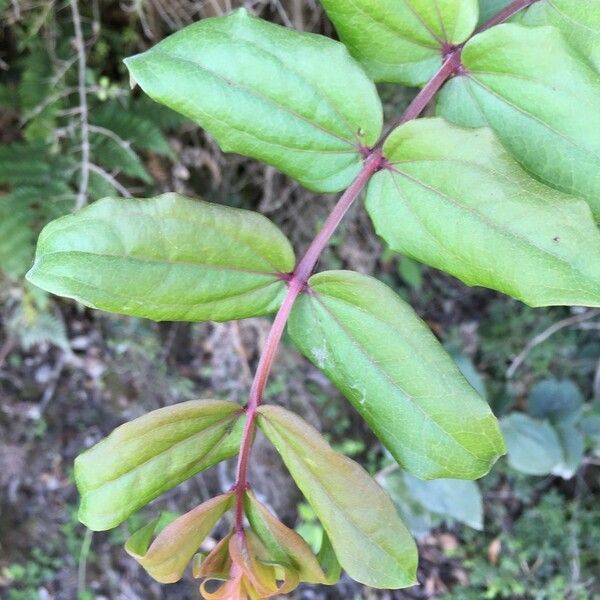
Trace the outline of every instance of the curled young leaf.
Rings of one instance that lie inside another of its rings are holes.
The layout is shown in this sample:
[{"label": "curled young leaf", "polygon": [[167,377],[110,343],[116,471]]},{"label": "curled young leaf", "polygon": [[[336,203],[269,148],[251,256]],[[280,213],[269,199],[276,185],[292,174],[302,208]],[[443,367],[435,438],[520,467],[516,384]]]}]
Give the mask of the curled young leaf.
[{"label": "curled young leaf", "polygon": [[334,192],[345,188],[360,171],[362,163],[361,148],[376,143],[382,128],[382,107],[373,84],[349,55],[344,45],[322,36],[294,31],[253,17],[243,8],[228,16],[204,19],[168,37],[145,53],[128,58],[125,62],[133,78],[149,96],[192,119],[214,136],[224,151],[235,152],[261,160],[278,168],[312,190],[323,192]]},{"label": "curled young leaf", "polygon": [[551,189],[531,178],[509,155],[488,129],[467,130],[450,125],[441,119],[420,119],[398,127],[384,145],[384,154],[391,166],[375,175],[368,188],[366,206],[378,233],[392,249],[456,276],[469,285],[480,285],[501,291],[533,306],[564,305],[600,306],[600,234],[585,201]]},{"label": "curled young leaf", "polygon": [[307,543],[293,530],[288,528],[275,517],[263,504],[258,501],[252,492],[247,492],[245,500],[245,512],[251,528],[265,548],[266,552],[262,562],[276,564],[284,570],[293,572],[299,582],[303,582],[319,584],[332,583],[322,569]]},{"label": "curled young leaf", "polygon": [[341,39],[348,47],[352,55],[360,62],[375,81],[385,81],[411,85],[420,85],[426,83],[442,65],[443,51],[464,42],[474,30],[477,23],[478,11],[477,0],[443,0],[434,2],[430,0],[321,0]]},{"label": "curled young leaf", "polygon": [[413,309],[388,287],[371,277],[348,271],[318,273],[309,280],[310,291],[297,301],[290,318],[290,335],[303,353],[332,380],[375,432],[384,445],[404,469],[423,479],[442,478],[476,479],[486,474],[505,449],[497,421],[488,406],[467,382],[454,362]]},{"label": "curled young leaf", "polygon": [[596,219],[600,219],[600,89],[600,76],[571,50],[558,30],[552,27],[526,27],[514,24],[504,24],[490,29],[472,38],[462,50],[463,73],[448,82],[438,96],[438,114],[458,124],[473,127],[489,125],[504,145],[523,167],[544,183],[562,191],[583,197],[589,202]]},{"label": "curled young leaf", "polygon": [[175,194],[166,194],[146,200],[105,198],[74,214],[57,219],[45,227],[39,238],[35,262],[27,277],[35,285],[53,293],[75,299],[94,308],[156,320],[219,321],[262,315],[276,311],[285,292],[281,274],[292,270],[295,262],[294,253],[287,239],[275,225],[257,213],[189,199]]},{"label": "curled young leaf", "polygon": [[211,499],[178,518],[161,531],[157,537],[152,541],[159,518],[154,520],[131,536],[126,543],[125,550],[157,581],[163,583],[172,583],[180,580],[186,567],[206,537],[212,530],[221,517],[233,506],[234,494],[230,492]]},{"label": "curled young leaf", "polygon": [[416,581],[417,550],[412,538],[400,519],[388,495],[357,463],[334,451],[318,432],[299,417],[280,407],[262,406],[259,410],[258,425],[278,451],[296,483],[311,505],[323,525],[341,565],[353,579],[366,585],[387,589],[396,589],[413,585]]},{"label": "curled young leaf", "polygon": [[243,425],[240,406],[230,402],[211,400],[185,402],[156,410],[117,428],[110,435],[75,459],[75,480],[81,496],[79,520],[92,530],[99,531],[115,527],[134,512],[167,490],[221,461],[236,455],[239,449]]},{"label": "curled young leaf", "polygon": [[222,540],[195,570],[194,576],[204,579],[200,588],[202,596],[205,600],[263,600],[289,592],[296,588],[299,581],[296,573],[288,569],[283,572],[278,564],[263,560],[268,552],[254,532],[248,529],[242,533],[234,532]]}]

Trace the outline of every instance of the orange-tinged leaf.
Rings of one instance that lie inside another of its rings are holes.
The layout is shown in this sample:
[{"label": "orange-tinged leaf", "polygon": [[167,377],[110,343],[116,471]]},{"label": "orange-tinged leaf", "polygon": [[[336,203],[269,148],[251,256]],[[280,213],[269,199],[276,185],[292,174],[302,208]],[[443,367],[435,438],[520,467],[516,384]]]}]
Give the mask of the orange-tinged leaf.
[{"label": "orange-tinged leaf", "polygon": [[259,410],[259,426],[281,455],[292,476],[319,518],[330,540],[341,565],[353,579],[370,586],[385,589],[396,589],[416,584],[417,549],[413,539],[399,517],[388,495],[367,473],[360,465],[335,451],[314,428],[297,416],[280,407],[262,406]]},{"label": "orange-tinged leaf", "polygon": [[308,545],[302,537],[279,521],[263,504],[258,501],[252,492],[247,492],[245,503],[245,511],[252,530],[260,540],[268,555],[262,560],[278,564],[287,571],[291,570],[297,574],[299,581],[310,583],[318,583],[323,584],[328,583],[327,577],[321,568],[316,558]]},{"label": "orange-tinged leaf", "polygon": [[169,525],[150,543],[158,520],[152,522],[132,535],[127,542],[125,548],[128,553],[139,562],[154,579],[162,583],[172,583],[180,580],[186,567],[203,541],[226,511],[232,507],[234,497],[233,493],[228,493],[209,500],[177,519]]}]

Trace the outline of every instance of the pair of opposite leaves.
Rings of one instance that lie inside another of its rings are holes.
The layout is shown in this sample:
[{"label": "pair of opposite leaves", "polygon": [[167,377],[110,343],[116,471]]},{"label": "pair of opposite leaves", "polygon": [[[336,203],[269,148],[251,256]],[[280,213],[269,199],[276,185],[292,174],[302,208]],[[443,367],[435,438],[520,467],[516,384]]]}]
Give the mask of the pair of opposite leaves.
[{"label": "pair of opposite leaves", "polygon": [[[285,527],[248,492],[245,499],[246,536],[250,551],[244,573],[236,573],[255,589],[258,584],[272,595],[283,590],[274,582],[282,580],[287,591],[301,582],[332,583],[339,577],[339,564],[356,580],[371,586],[385,588],[405,587],[414,583],[417,557],[415,544],[386,493],[358,464],[332,449],[319,433],[299,417],[280,407],[262,405],[259,409],[258,425],[280,454],[301,491],[312,505],[326,532],[318,561],[299,535]],[[237,454],[245,418],[240,406],[230,402],[205,400],[187,402],[157,410],[124,425],[75,460],[75,479],[82,495],[79,518],[94,531],[113,528],[158,495],[197,473]],[[170,583],[179,580],[188,564],[217,522],[234,505],[231,492],[203,504],[175,520],[153,540],[158,519],[133,534],[125,548],[159,582]],[[201,578],[230,580],[228,585],[243,585],[230,563],[227,569],[215,567],[214,555],[197,560],[196,575]],[[214,552],[226,561],[230,558],[238,563],[239,548],[228,546],[232,540],[228,535]],[[260,582],[252,580],[251,574],[264,576]],[[251,566],[250,557],[258,563]]]}]

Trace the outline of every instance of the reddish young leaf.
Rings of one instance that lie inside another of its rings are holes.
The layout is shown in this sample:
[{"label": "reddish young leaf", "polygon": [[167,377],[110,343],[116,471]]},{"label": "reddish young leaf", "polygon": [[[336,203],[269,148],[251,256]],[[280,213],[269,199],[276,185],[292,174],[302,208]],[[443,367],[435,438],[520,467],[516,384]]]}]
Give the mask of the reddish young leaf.
[{"label": "reddish young leaf", "polygon": [[156,580],[162,583],[172,583],[180,580],[187,565],[191,560],[201,544],[219,520],[233,505],[234,496],[231,492],[212,499],[204,503],[177,519],[169,525],[151,542],[158,520],[156,519],[132,535],[128,540],[125,546],[126,551]]}]

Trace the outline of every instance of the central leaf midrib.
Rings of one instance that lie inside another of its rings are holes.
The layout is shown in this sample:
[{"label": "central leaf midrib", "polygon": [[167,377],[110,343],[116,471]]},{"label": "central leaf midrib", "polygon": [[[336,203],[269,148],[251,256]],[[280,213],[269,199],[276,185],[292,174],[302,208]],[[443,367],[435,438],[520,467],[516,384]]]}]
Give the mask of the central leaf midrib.
[{"label": "central leaf midrib", "polygon": [[572,270],[576,272],[585,279],[588,277],[585,273],[581,271],[565,259],[529,241],[521,235],[510,230],[505,230],[473,207],[466,206],[452,196],[436,188],[425,183],[416,177],[398,169],[394,169],[390,176],[394,178],[394,173],[409,180],[418,185],[434,193],[459,209],[464,210],[469,213],[483,224],[492,229],[504,237],[518,242],[520,246],[525,246],[525,249],[533,249],[543,256],[552,258],[562,263],[567,267],[567,271]]},{"label": "central leaf midrib", "polygon": [[64,251],[59,250],[51,252],[45,252],[38,260],[41,262],[50,257],[61,255],[70,258],[90,257],[99,258],[115,258],[125,261],[160,265],[167,267],[185,266],[203,269],[208,269],[237,272],[266,277],[272,276],[276,278],[283,273],[280,271],[272,272],[247,269],[230,265],[225,265],[212,263],[194,262],[187,260],[170,260],[141,255],[135,254],[113,254],[113,253],[73,250]]},{"label": "central leaf midrib", "polygon": [[[165,454],[177,448],[181,445],[202,434],[209,434],[214,430],[226,426],[228,421],[234,421],[237,417],[235,413],[221,418],[207,426],[199,429],[181,439],[174,442],[159,452],[127,469],[118,473],[111,477],[103,479],[95,484],[86,488],[83,494],[88,494],[98,490],[107,485],[113,484],[119,480],[131,474],[145,465],[159,458]],[[204,460],[215,450],[219,443],[210,448],[204,455],[196,457],[199,463]],[[169,424],[165,424],[147,433],[139,437],[143,437],[159,431]],[[226,431],[223,437],[226,437],[227,433]]]},{"label": "central leaf midrib", "polygon": [[[308,124],[314,128],[334,138],[355,150],[355,144],[351,141],[315,122],[310,120],[309,118],[280,103],[276,100],[252,88],[237,81],[230,79],[187,57],[184,57],[172,52],[167,52],[157,48],[150,51],[164,56],[172,60],[177,60],[192,65],[202,71],[223,82],[228,86],[237,88],[243,92],[250,94],[286,113]],[[300,151],[304,148],[298,148]]]}]

